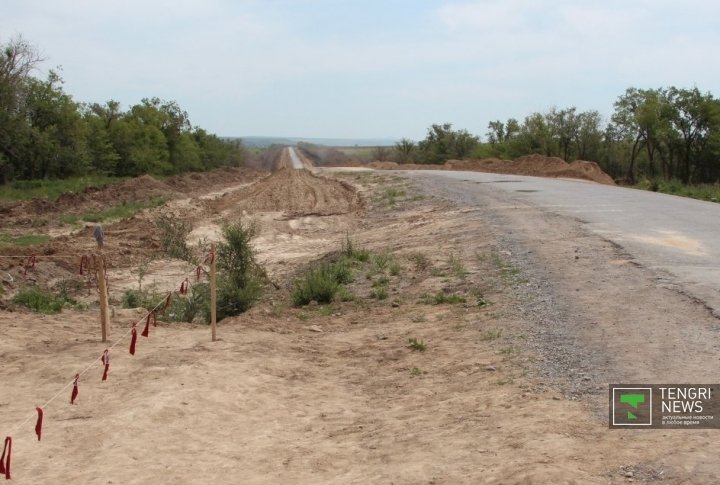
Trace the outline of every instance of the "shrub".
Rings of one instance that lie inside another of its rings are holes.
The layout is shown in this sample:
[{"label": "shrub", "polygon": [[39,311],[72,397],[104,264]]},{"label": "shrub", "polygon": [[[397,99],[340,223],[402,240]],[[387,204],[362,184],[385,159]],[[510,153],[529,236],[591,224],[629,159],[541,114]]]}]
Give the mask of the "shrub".
[{"label": "shrub", "polygon": [[163,214],[155,220],[155,224],[158,228],[160,239],[164,252],[170,257],[188,261],[192,261],[192,255],[186,241],[188,236],[192,229],[192,225],[167,214]]},{"label": "shrub", "polygon": [[413,350],[423,352],[427,349],[425,342],[416,338],[413,337],[408,339],[409,345],[409,347]]},{"label": "shrub", "polygon": [[217,245],[217,261],[219,273],[218,284],[217,317],[219,319],[240,314],[251,308],[260,298],[262,294],[262,281],[265,274],[255,260],[255,254],[250,242],[257,234],[258,227],[254,224],[247,224],[239,221],[223,227],[222,234],[224,241]]},{"label": "shrub", "polygon": [[306,305],[312,301],[320,303],[328,303],[332,302],[340,287],[340,284],[337,280],[336,275],[332,268],[332,265],[326,264],[319,267],[312,269],[307,272],[300,278],[296,280],[292,296],[293,306],[300,306]]},{"label": "shrub", "polygon": [[36,287],[31,287],[20,290],[13,299],[13,303],[24,306],[35,312],[47,314],[56,314],[61,312],[66,303],[74,303],[73,301],[63,296],[53,294]]}]

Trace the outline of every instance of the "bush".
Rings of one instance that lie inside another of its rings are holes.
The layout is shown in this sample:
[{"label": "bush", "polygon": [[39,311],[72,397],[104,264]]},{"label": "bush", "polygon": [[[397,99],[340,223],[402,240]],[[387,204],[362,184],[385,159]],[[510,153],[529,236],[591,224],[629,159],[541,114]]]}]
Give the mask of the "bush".
[{"label": "bush", "polygon": [[47,314],[56,314],[61,312],[66,303],[74,303],[73,301],[64,296],[53,294],[36,287],[32,287],[21,290],[17,293],[13,299],[13,303],[24,306],[35,312]]},{"label": "bush", "polygon": [[257,226],[240,221],[224,226],[222,232],[224,241],[218,244],[217,251],[219,276],[218,281],[218,294],[217,315],[218,319],[237,315],[250,309],[260,298],[262,294],[262,281],[264,277],[264,273],[255,260],[254,252],[251,245],[251,241],[257,234]]},{"label": "bush", "polygon": [[320,303],[328,303],[332,302],[341,285],[337,279],[337,275],[332,265],[326,264],[305,273],[302,277],[295,281],[295,286],[292,295],[292,301],[294,306],[301,306],[306,305],[313,301]]}]

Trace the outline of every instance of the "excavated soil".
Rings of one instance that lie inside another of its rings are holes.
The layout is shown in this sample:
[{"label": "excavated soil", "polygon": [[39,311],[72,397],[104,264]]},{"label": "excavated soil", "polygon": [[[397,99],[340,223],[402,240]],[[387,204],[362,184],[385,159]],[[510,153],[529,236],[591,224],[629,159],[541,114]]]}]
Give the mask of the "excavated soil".
[{"label": "excavated soil", "polygon": [[400,164],[388,161],[375,161],[368,163],[365,167],[382,170],[447,170],[476,171],[503,174],[537,176],[559,178],[572,178],[586,180],[609,185],[615,185],[614,180],[601,169],[596,162],[577,160],[571,163],[566,162],[560,158],[534,154],[517,158],[512,161],[495,158],[489,158],[478,160],[449,160],[443,165]]},{"label": "excavated soil", "polygon": [[306,170],[282,169],[275,172],[270,176],[215,202],[209,204],[217,210],[224,210],[230,207],[250,213],[265,211],[283,211],[289,216],[328,215],[345,214],[359,210],[362,206],[362,201],[356,189],[348,183],[315,175]]}]

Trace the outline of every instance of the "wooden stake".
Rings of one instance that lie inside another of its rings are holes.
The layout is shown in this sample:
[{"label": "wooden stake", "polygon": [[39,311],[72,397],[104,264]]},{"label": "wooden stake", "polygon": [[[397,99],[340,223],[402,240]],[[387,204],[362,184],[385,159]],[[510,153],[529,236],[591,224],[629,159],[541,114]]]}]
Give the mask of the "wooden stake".
[{"label": "wooden stake", "polygon": [[211,303],[210,307],[211,315],[211,323],[212,341],[216,342],[216,314],[217,294],[216,271],[216,258],[215,247],[213,243],[211,251],[212,251],[212,257],[210,267],[210,291]]},{"label": "wooden stake", "polygon": [[100,309],[101,330],[102,336],[102,342],[107,342],[109,323],[108,298],[107,287],[106,283],[105,262],[104,256],[101,254],[95,256],[95,265],[97,269],[98,286]]}]

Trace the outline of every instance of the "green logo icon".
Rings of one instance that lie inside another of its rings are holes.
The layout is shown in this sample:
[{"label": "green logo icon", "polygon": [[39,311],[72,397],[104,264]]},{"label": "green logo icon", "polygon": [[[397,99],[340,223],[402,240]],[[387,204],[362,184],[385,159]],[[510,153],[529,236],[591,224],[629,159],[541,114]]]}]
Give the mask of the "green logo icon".
[{"label": "green logo icon", "polygon": [[[639,404],[645,403],[645,394],[620,394],[620,402],[628,404],[637,410]],[[637,416],[628,410],[627,415],[627,420],[636,420]]]}]

